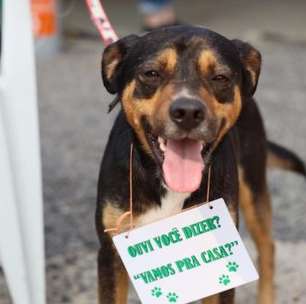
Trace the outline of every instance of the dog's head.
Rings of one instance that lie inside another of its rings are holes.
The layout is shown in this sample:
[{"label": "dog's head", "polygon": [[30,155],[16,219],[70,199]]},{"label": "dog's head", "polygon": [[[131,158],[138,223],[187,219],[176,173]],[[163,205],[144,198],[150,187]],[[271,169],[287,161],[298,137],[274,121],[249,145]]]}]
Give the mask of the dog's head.
[{"label": "dog's head", "polygon": [[236,122],[245,102],[252,96],[256,88],[261,64],[261,57],[258,51],[248,44],[237,40],[231,41],[216,33],[200,27],[178,26],[155,31],[140,37],[133,35],[122,39],[106,48],[102,59],[102,75],[105,86],[110,93],[117,93],[122,101],[122,106],[128,121],[134,130],[145,151],[154,159],[161,169],[164,180],[169,188],[178,192],[193,192],[199,187],[202,176],[202,172],[207,165],[214,150],[227,132]]}]

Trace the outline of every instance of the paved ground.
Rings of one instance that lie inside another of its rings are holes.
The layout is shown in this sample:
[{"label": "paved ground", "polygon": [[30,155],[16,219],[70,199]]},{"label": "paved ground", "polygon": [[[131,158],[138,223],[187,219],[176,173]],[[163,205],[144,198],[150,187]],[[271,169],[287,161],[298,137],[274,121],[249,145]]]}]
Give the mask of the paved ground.
[{"label": "paved ground", "polygon": [[[99,66],[102,49],[99,40],[66,40],[64,50],[52,58],[39,60],[38,65],[39,95],[44,186],[48,303],[53,304],[71,303],[78,304],[96,303],[96,288],[95,259],[97,244],[93,224],[97,175],[102,152],[115,114],[106,115],[107,106],[111,98],[103,89],[100,79]],[[212,1],[191,1],[188,6],[184,5],[185,1],[176,1],[180,18],[187,21],[205,25],[229,36],[243,38],[253,43],[262,52],[264,61],[262,75],[256,96],[266,122],[268,133],[270,137],[297,152],[306,161],[305,119],[306,113],[306,43],[304,14],[306,6],[302,1],[289,2],[274,0],[262,7],[255,1],[221,0],[216,4]],[[269,173],[269,182],[273,198],[274,216],[274,234],[277,241],[277,269],[276,284],[279,304],[305,303],[306,291],[305,285],[306,279],[306,220],[305,180],[293,174],[275,171]],[[133,1],[105,1],[113,21],[120,33],[125,34],[138,31],[140,23],[136,16]],[[80,30],[95,32],[85,14],[79,8],[80,2],[73,1],[74,5],[69,10],[69,0],[63,3],[69,14],[63,19],[66,29],[76,31]],[[255,303],[255,285],[238,290],[238,303]],[[0,304],[10,304],[3,279],[0,279]],[[249,248],[254,256],[254,251],[248,236],[243,232]],[[133,293],[130,304],[135,302]]]}]

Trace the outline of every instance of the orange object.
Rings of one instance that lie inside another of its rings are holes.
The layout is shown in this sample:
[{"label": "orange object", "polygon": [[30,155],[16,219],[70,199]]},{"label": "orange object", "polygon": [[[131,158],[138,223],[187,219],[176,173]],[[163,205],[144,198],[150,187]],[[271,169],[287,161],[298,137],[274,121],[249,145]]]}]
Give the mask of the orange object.
[{"label": "orange object", "polygon": [[36,38],[40,38],[54,36],[57,30],[56,17],[56,5],[55,0],[31,0],[32,15],[33,21],[33,28],[34,34]]}]

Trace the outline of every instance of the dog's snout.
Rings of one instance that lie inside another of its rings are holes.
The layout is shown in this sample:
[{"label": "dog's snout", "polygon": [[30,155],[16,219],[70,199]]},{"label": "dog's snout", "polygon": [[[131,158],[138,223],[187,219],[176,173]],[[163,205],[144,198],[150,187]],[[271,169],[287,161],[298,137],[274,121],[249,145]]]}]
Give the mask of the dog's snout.
[{"label": "dog's snout", "polygon": [[205,109],[202,103],[198,100],[183,98],[185,99],[179,99],[174,102],[170,107],[170,116],[172,120],[180,127],[186,130],[190,130],[196,127],[204,120],[205,114]]}]

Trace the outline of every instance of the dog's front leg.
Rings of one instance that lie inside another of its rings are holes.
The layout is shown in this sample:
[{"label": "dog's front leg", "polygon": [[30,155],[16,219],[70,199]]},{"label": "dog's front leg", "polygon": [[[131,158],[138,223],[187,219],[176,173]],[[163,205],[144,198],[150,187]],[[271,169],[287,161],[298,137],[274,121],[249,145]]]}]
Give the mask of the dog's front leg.
[{"label": "dog's front leg", "polygon": [[220,294],[214,295],[209,297],[202,300],[202,304],[233,304],[234,302],[234,293],[235,293],[234,289],[231,289]]},{"label": "dog's front leg", "polygon": [[99,304],[127,304],[128,288],[128,276],[126,271],[124,268],[120,259],[112,245],[110,235],[105,234],[102,239],[102,246],[99,251],[98,258],[98,284]]}]

